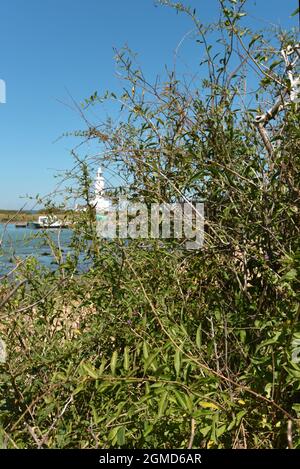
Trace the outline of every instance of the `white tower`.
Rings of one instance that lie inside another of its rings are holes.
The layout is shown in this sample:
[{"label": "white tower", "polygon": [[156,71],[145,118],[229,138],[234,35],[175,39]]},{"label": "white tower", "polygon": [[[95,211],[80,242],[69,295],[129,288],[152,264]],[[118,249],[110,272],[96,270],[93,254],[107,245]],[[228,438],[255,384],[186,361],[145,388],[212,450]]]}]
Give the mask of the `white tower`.
[{"label": "white tower", "polygon": [[102,170],[100,166],[97,172],[97,175],[95,183],[95,196],[96,198],[102,196],[105,186],[105,182],[102,174]]},{"label": "white tower", "polygon": [[103,176],[101,167],[99,167],[96,178],[95,183],[95,197],[94,202],[97,214],[98,213],[108,211],[109,207],[109,200],[108,200],[104,197],[105,181]]}]

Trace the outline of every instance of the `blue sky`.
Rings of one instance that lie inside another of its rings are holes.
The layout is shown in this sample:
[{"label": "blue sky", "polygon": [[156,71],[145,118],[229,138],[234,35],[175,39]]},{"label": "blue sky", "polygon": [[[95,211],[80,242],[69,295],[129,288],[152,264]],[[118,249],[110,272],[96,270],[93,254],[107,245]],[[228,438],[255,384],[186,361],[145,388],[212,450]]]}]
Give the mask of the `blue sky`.
[{"label": "blue sky", "polygon": [[[146,76],[152,78],[163,71],[165,63],[172,66],[175,49],[184,35],[192,28],[187,18],[165,7],[155,7],[154,0],[2,0],[0,8],[1,19],[0,36],[0,79],[5,80],[7,88],[7,104],[0,104],[0,208],[20,208],[25,202],[20,196],[50,193],[56,184],[53,176],[56,171],[71,167],[72,161],[69,152],[75,142],[66,138],[56,141],[62,133],[84,127],[79,115],[63,104],[70,101],[69,92],[79,103],[96,91],[101,94],[107,89],[117,91],[120,86],[115,70],[113,47],[121,48],[126,42],[138,55]],[[259,28],[267,27],[269,22],[280,23],[285,27],[297,26],[297,17],[289,18],[290,13],[297,8],[298,0],[248,0],[248,10],[252,13],[248,21]],[[185,3],[196,7],[202,22],[217,19],[217,0],[191,0]],[[198,52],[191,40],[184,43],[181,49],[179,66],[184,70],[188,63],[195,63],[195,56]],[[98,112],[99,121],[109,114],[110,109],[107,107]]]}]

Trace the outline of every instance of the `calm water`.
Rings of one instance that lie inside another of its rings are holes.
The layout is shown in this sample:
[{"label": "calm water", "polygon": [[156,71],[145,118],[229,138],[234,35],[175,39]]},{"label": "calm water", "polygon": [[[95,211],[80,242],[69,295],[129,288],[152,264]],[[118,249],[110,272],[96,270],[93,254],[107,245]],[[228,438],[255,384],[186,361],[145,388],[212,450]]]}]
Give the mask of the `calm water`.
[{"label": "calm water", "polygon": [[[4,229],[4,225],[0,225],[0,276],[2,276],[9,272],[14,266],[16,261],[16,257],[23,259],[29,256],[33,256],[42,263],[50,267],[55,268],[54,260],[51,254],[51,250],[46,241],[41,230],[33,230],[26,228],[15,228],[14,224],[9,225]],[[59,243],[65,256],[70,251],[69,244],[72,232],[69,230],[46,230],[44,233],[52,238],[53,241],[57,244]]]}]

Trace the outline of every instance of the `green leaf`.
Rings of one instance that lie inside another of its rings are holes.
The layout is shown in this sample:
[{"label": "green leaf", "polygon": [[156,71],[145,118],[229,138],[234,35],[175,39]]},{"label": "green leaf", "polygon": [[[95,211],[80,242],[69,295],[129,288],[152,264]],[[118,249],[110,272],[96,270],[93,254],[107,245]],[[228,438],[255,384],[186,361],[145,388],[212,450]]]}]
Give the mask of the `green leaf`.
[{"label": "green leaf", "polygon": [[292,404],[292,409],[296,412],[298,413],[296,414],[300,414],[300,404],[298,403],[293,405]]},{"label": "green leaf", "polygon": [[227,429],[229,431],[233,429],[235,427],[236,421],[235,416],[228,426]]},{"label": "green leaf", "polygon": [[257,350],[257,351],[266,346],[271,345],[277,342],[282,332],[280,331],[279,330],[272,338],[262,342],[262,343],[258,345]]},{"label": "green leaf", "polygon": [[297,277],[297,270],[293,268],[294,269],[292,269],[285,274],[282,279],[284,280],[291,281],[295,280]]},{"label": "green leaf", "polygon": [[219,437],[225,432],[227,428],[225,424],[222,425],[216,429],[216,433],[217,437]]},{"label": "green leaf", "polygon": [[196,344],[199,349],[201,348],[202,344],[202,326],[201,323],[197,330],[196,337]]},{"label": "green leaf", "polygon": [[73,392],[72,395],[73,393],[73,397],[74,396],[80,393],[85,387],[83,383],[81,384],[77,387],[76,388]]},{"label": "green leaf", "polygon": [[150,424],[146,423],[145,429],[143,433],[143,437],[146,438],[152,431],[154,427],[152,424]]},{"label": "green leaf", "polygon": [[299,7],[289,16],[293,17],[297,15],[298,13],[299,15]]},{"label": "green leaf", "polygon": [[110,364],[111,371],[113,376],[115,375],[116,368],[118,356],[118,352],[115,350],[113,353]]},{"label": "green leaf", "polygon": [[163,416],[166,406],[167,399],[168,395],[168,391],[164,391],[159,401],[158,408],[158,416],[156,417],[161,418]]},{"label": "green leaf", "polygon": [[99,377],[102,376],[103,373],[105,369],[106,363],[107,361],[105,357],[102,357],[101,363],[100,367],[98,371],[98,375]]},{"label": "green leaf", "polygon": [[293,377],[297,379],[300,379],[300,371],[297,371],[299,370],[289,368],[288,370],[288,374]]},{"label": "green leaf", "polygon": [[98,379],[98,375],[99,376],[97,371],[94,367],[93,365],[86,363],[82,363],[82,368],[88,375],[89,376],[94,379]]},{"label": "green leaf", "polygon": [[174,356],[174,365],[177,377],[179,376],[181,367],[182,354],[180,350],[178,349],[177,349]]},{"label": "green leaf", "polygon": [[159,351],[157,352],[152,354],[148,356],[148,357],[144,362],[144,375],[150,367],[150,365],[154,372],[155,370],[156,372],[157,366],[155,366],[154,361],[156,357],[159,353]]},{"label": "green leaf", "polygon": [[149,355],[148,346],[147,347],[147,342],[144,341],[143,344],[143,353],[144,359],[147,359]]},{"label": "green leaf", "polygon": [[124,370],[127,371],[129,370],[129,348],[127,345],[124,350],[124,360],[123,367],[124,365]]},{"label": "green leaf", "polygon": [[200,432],[205,438],[211,430],[212,429],[211,425],[209,425],[205,427],[200,429]]},{"label": "green leaf", "polygon": [[199,403],[201,407],[211,409],[219,409],[219,407],[215,404],[211,402],[205,401],[200,401]]},{"label": "green leaf", "polygon": [[187,404],[183,394],[180,392],[176,390],[173,391],[173,392],[176,398],[177,403],[181,406],[184,411],[188,410]]},{"label": "green leaf", "polygon": [[270,71],[271,70],[277,66],[277,65],[281,64],[282,61],[281,60],[277,60],[273,62],[269,67]]},{"label": "green leaf", "polygon": [[94,424],[97,425],[99,421],[99,417],[97,411],[97,410],[94,405],[91,405],[93,420]]},{"label": "green leaf", "polygon": [[108,436],[108,440],[111,441],[113,447],[116,444],[117,440],[117,434],[120,427],[118,426],[114,427],[109,433]]},{"label": "green leaf", "polygon": [[243,417],[247,412],[247,410],[241,410],[236,416],[236,425],[237,427],[240,423]]},{"label": "green leaf", "polygon": [[190,396],[187,394],[185,394],[185,397],[186,405],[189,411],[192,412],[193,410],[193,402],[191,396]]},{"label": "green leaf", "polygon": [[250,48],[256,41],[262,37],[261,35],[255,35],[250,42],[248,46]]},{"label": "green leaf", "polygon": [[270,399],[272,390],[273,388],[273,383],[267,383],[265,387],[266,396],[269,400]]},{"label": "green leaf", "polygon": [[126,442],[125,437],[125,429],[122,425],[122,427],[119,427],[117,433],[117,440],[118,446],[123,446],[125,443]]}]

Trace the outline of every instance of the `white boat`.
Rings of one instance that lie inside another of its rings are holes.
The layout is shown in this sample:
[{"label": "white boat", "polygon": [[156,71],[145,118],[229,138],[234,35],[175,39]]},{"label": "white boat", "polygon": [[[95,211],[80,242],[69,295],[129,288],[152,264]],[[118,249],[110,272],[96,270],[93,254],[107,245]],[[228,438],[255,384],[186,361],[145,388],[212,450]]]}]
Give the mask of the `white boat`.
[{"label": "white boat", "polygon": [[55,229],[64,228],[66,227],[61,220],[59,220],[56,216],[52,215],[54,216],[40,216],[36,222],[29,222],[27,223],[27,227],[33,229]]},{"label": "white boat", "polygon": [[40,216],[38,219],[38,223],[41,229],[42,228],[62,228],[63,226],[63,222],[53,215],[54,216]]},{"label": "white boat", "polygon": [[38,218],[38,221],[31,221],[27,223],[27,228],[29,228],[33,230],[39,230],[56,228],[68,228],[70,227],[70,223],[65,223],[57,218],[55,215],[43,215]]}]

